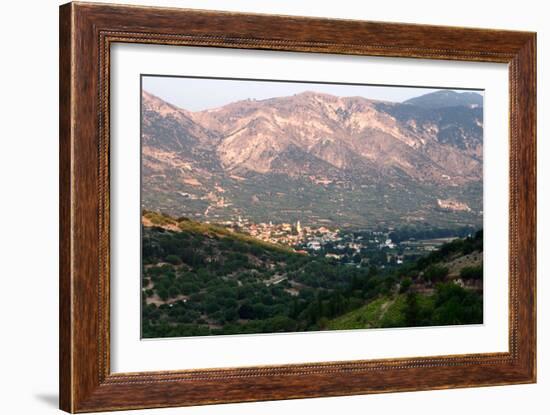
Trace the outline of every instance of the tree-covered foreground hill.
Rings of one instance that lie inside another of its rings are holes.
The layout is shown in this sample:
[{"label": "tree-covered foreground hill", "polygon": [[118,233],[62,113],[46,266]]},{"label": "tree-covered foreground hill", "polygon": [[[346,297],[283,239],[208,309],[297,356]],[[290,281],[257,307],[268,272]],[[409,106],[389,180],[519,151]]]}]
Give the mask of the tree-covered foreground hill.
[{"label": "tree-covered foreground hill", "polygon": [[482,323],[482,233],[478,232],[474,237],[454,240],[427,256],[396,268],[357,267],[339,263],[331,259],[298,253],[287,247],[266,243],[219,226],[196,222],[183,218],[178,220],[148,211],[143,217],[142,250],[143,269],[142,284],[142,338],[232,334],[286,332],[389,327],[471,324]]}]

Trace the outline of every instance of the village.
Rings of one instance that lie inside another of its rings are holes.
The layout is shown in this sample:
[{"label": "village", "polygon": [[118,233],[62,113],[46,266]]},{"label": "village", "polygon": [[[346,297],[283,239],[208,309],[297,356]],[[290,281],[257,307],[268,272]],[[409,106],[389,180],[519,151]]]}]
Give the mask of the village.
[{"label": "village", "polygon": [[454,237],[425,239],[410,238],[405,241],[393,241],[391,237],[393,229],[389,229],[381,231],[366,231],[354,232],[323,226],[303,226],[300,221],[293,223],[286,222],[282,223],[265,222],[255,223],[240,216],[234,221],[225,221],[220,224],[234,231],[246,234],[265,242],[284,245],[292,248],[298,253],[324,257],[347,265],[359,267],[375,265],[381,267],[400,265],[407,261],[416,259],[432,251],[437,250],[439,246],[454,239]]},{"label": "village", "polygon": [[237,221],[226,221],[219,223],[235,231],[247,234],[262,241],[289,246],[295,248],[298,246],[302,246],[312,249],[319,249],[324,243],[339,241],[341,238],[339,229],[330,229],[324,226],[317,227],[307,226],[302,226],[300,221],[293,223],[275,223],[271,222],[267,223],[254,223],[239,216]]}]

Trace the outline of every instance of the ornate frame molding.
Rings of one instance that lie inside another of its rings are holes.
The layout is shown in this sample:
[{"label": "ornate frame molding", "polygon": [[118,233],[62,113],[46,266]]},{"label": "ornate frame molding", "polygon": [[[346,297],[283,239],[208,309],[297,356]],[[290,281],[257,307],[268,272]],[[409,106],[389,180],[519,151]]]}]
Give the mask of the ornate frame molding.
[{"label": "ornate frame molding", "polygon": [[[70,3],[60,8],[60,253],[60,407],[70,412],[190,405],[209,403],[278,399],[535,382],[535,299],[536,187],[535,156],[536,90],[535,57],[536,37],[533,33],[259,15],[78,3]],[[510,75],[510,313],[509,352],[416,358],[314,363],[273,366],[136,373],[110,373],[109,292],[109,89],[110,45],[117,42],[273,50],[509,63]],[[336,32],[339,36],[337,41],[332,40]]]}]

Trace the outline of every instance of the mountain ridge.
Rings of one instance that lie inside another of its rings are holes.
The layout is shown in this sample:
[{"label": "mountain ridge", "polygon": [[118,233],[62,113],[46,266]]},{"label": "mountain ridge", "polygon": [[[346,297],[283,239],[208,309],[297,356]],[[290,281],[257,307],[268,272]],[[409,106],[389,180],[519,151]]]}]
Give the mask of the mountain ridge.
[{"label": "mountain ridge", "polygon": [[483,97],[481,94],[474,92],[458,92],[451,90],[441,90],[426,94],[403,101],[404,104],[419,106],[430,109],[439,108],[444,108],[460,106],[483,106]]},{"label": "mountain ridge", "polygon": [[[342,97],[309,91],[291,96],[233,102],[218,108],[192,112],[167,103],[143,90],[142,109],[142,128],[144,175],[144,191],[158,195],[153,197],[146,196],[148,208],[173,206],[168,209],[174,214],[178,203],[170,193],[176,193],[168,185],[149,178],[168,173],[178,189],[186,194],[193,188],[204,187],[202,194],[215,192],[217,200],[223,195],[214,189],[233,175],[254,182],[253,186],[287,177],[294,187],[324,182],[354,187],[368,185],[405,189],[412,182],[428,195],[430,187],[439,188],[441,199],[448,199],[449,193],[442,190],[465,186],[478,186],[482,177],[482,110],[465,106],[455,111],[448,108],[429,110],[420,106],[368,99],[361,97]],[[155,207],[153,198],[165,200]],[[473,205],[480,205],[481,200],[475,200]],[[281,193],[291,193],[290,187]],[[247,210],[242,204],[237,210]],[[232,182],[233,193],[238,191]]]}]

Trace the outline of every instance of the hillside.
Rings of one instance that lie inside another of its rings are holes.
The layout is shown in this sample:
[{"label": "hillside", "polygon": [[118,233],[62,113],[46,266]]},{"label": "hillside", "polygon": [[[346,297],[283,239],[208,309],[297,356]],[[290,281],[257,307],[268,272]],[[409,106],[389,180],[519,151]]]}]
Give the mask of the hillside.
[{"label": "hillside", "polygon": [[458,92],[450,90],[441,90],[404,101],[403,103],[406,104],[432,109],[437,109],[461,106],[468,107],[479,107],[483,106],[483,96],[478,93],[472,92]]},{"label": "hillside", "polygon": [[482,300],[483,278],[483,239],[482,232],[478,232],[473,238],[458,239],[443,246],[437,251],[397,271],[399,279],[397,290],[388,295],[381,296],[375,300],[357,309],[329,321],[327,327],[331,329],[375,328],[422,326],[458,324],[480,324],[483,320]]},{"label": "hillside", "polygon": [[[142,287],[143,295],[142,336],[146,338],[220,334],[302,331],[378,327],[397,327],[407,325],[457,324],[482,321],[480,289],[468,283],[464,286],[451,282],[456,278],[440,269],[447,261],[455,260],[465,252],[479,248],[479,238],[456,241],[418,261],[398,268],[382,269],[344,265],[330,259],[295,252],[288,247],[263,242],[218,226],[196,222],[185,218],[176,219],[147,211],[144,216],[142,255],[143,264]],[[427,310],[419,312],[423,317],[412,322],[410,315],[418,304],[434,304],[432,317]],[[457,301],[467,304],[469,312],[453,308]],[[466,279],[480,278],[474,271]],[[416,295],[415,304],[408,298]]]},{"label": "hillside", "polygon": [[[340,97],[313,92],[307,92],[287,97],[235,102],[216,109],[194,112],[178,108],[143,90],[142,100],[143,208],[201,220],[235,220],[239,215],[255,222],[287,219],[317,225],[324,223],[339,227],[372,228],[379,225],[391,226],[404,223],[438,226],[481,226],[482,198],[483,109],[469,106],[430,108],[420,105],[381,102],[358,97]],[[437,199],[464,204],[468,210],[442,209]]]}]

